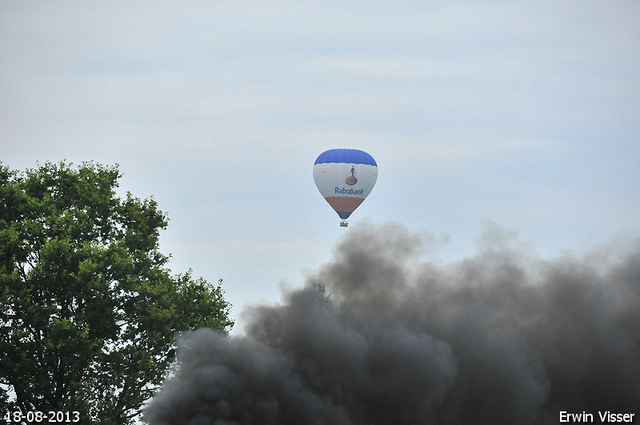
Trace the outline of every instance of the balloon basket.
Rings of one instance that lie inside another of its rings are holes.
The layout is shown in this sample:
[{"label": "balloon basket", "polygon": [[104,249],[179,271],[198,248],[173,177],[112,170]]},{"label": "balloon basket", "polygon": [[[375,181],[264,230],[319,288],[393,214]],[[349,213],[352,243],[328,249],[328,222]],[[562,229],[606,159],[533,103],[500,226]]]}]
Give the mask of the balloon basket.
[{"label": "balloon basket", "polygon": [[346,221],[341,221],[340,223],[340,227],[348,227],[348,222]]}]

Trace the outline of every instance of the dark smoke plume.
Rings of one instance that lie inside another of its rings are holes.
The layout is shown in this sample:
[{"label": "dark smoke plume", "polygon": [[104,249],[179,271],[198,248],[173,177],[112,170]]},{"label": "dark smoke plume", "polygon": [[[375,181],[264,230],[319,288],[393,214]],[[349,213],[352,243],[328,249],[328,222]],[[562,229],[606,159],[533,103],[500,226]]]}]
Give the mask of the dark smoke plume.
[{"label": "dark smoke plume", "polygon": [[282,305],[252,308],[246,336],[227,338],[206,329],[190,333],[179,339],[179,367],[146,409],[146,420],[153,425],[255,424],[302,425],[453,424],[558,424],[560,412],[593,413],[595,424],[599,422],[598,412],[635,413],[634,422],[640,422],[640,240],[632,242],[623,256],[604,250],[581,259],[568,255],[551,261],[539,259],[523,248],[516,248],[507,233],[490,224],[476,257],[448,265],[420,260],[428,242],[398,225],[365,225],[352,229],[336,248],[335,259],[309,278],[304,289],[286,291]]}]

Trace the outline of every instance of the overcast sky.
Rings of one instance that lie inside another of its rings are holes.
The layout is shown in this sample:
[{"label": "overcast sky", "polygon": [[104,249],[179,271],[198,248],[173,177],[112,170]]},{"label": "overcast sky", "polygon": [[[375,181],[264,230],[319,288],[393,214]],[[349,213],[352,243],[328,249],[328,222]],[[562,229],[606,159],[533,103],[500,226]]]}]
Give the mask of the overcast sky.
[{"label": "overcast sky", "polygon": [[[12,169],[32,168],[45,161],[120,163],[122,189],[142,198],[153,196],[171,220],[161,237],[161,252],[174,255],[170,266],[175,273],[189,269],[213,282],[221,277],[236,320],[245,304],[279,300],[279,282],[301,286],[307,273],[330,259],[335,242],[359,222],[400,222],[416,232],[424,232],[440,248],[430,253],[436,261],[455,261],[473,254],[480,234],[490,221],[511,230],[543,257],[554,257],[568,251],[578,253],[617,236],[640,232],[640,1],[435,2],[421,1],[244,1],[0,1],[0,160]],[[350,228],[339,228],[339,218],[319,194],[312,179],[312,164],[321,151],[342,147],[366,150],[378,161],[379,177],[372,194],[350,218]]]}]

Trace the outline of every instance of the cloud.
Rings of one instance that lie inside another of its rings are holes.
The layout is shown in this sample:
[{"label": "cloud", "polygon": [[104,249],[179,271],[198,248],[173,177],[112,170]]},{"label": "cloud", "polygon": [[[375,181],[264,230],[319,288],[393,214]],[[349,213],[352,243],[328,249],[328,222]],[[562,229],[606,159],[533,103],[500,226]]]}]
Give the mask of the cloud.
[{"label": "cloud", "polygon": [[582,260],[569,256],[543,261],[517,240],[514,233],[488,222],[476,256],[446,265],[421,260],[421,256],[437,239],[420,237],[398,224],[355,226],[336,247],[334,259],[309,277],[305,289],[285,289],[281,305],[252,307],[246,336],[227,338],[205,329],[183,335],[178,343],[179,367],[146,409],[146,420],[152,425],[187,424],[332,424],[443,423],[543,424],[557,423],[559,411],[580,412],[612,411],[635,414],[640,407],[640,277],[640,240],[631,241],[627,246]]}]

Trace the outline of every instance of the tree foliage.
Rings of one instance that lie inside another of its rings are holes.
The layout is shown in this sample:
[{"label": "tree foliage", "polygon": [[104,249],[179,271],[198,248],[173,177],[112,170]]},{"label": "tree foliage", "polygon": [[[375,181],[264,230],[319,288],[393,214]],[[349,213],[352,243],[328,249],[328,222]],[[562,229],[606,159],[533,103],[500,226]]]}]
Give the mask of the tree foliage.
[{"label": "tree foliage", "polygon": [[120,173],[117,166],[111,167],[89,162],[75,168],[69,163],[48,163],[20,173],[0,164],[0,363],[0,407],[3,411],[79,411],[81,423],[128,424],[140,413],[142,403],[149,398],[165,376],[174,356],[174,340],[180,331],[204,327],[228,331],[233,324],[228,317],[230,304],[224,300],[221,286],[193,278],[191,272],[173,276],[167,266],[168,258],[158,251],[159,230],[167,228],[168,219],[153,199],[140,200],[129,193],[123,199],[115,195]]}]

